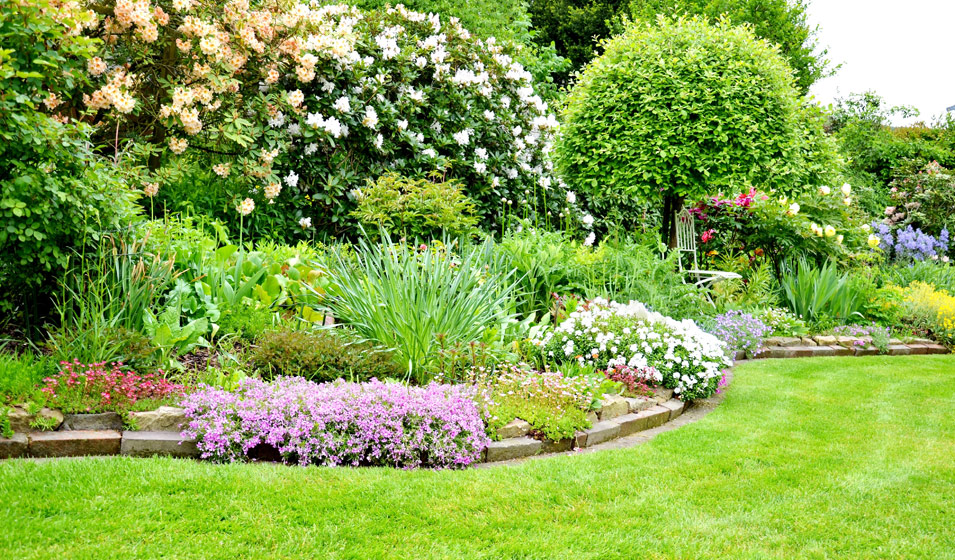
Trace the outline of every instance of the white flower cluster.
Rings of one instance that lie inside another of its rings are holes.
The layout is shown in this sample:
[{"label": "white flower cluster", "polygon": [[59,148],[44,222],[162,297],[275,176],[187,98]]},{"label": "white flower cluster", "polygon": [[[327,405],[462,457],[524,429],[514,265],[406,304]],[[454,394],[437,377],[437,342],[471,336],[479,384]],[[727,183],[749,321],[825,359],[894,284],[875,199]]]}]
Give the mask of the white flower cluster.
[{"label": "white flower cluster", "polygon": [[731,365],[725,355],[725,344],[712,335],[705,332],[690,320],[678,321],[664,315],[647,310],[643,304],[633,301],[626,304],[611,302],[599,298],[582,305],[557,327],[546,331],[531,341],[545,360],[557,363],[576,361],[593,365],[599,369],[611,369],[617,366],[642,367],[654,367],[661,373],[663,384],[687,399],[708,397],[716,390],[724,368]]},{"label": "white flower cluster", "polygon": [[[433,169],[475,185],[475,191],[488,194],[477,201],[480,212],[492,215],[502,211],[498,202],[502,196],[532,208],[535,200],[562,200],[562,194],[546,196],[545,191],[566,188],[554,175],[549,155],[559,123],[544,101],[534,92],[532,75],[508,54],[510,47],[492,39],[473,39],[454,17],[444,23],[438,15],[413,12],[400,5],[372,18],[352,7],[327,5],[300,10],[296,17],[308,23],[297,38],[282,44],[291,57],[308,67],[306,72],[279,77],[278,84],[285,84],[285,120],[298,119],[296,134],[289,134],[291,169],[306,178],[340,173],[345,191],[357,185],[345,184],[389,171],[420,173],[422,169]],[[353,168],[329,164],[347,161]]]}]

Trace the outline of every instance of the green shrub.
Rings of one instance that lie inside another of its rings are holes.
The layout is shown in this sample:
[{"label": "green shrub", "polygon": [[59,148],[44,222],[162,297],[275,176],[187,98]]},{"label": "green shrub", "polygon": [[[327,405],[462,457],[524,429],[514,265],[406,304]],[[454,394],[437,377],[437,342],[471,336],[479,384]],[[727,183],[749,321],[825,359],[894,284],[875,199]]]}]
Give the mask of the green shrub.
[{"label": "green shrub", "polygon": [[34,400],[38,392],[44,378],[57,372],[56,363],[53,359],[31,353],[14,354],[6,352],[5,349],[0,348],[0,404],[14,404]]},{"label": "green shrub", "polygon": [[711,25],[697,19],[659,19],[657,25],[631,24],[623,34],[605,42],[605,53],[588,65],[567,100],[561,134],[556,145],[557,160],[570,187],[583,193],[593,215],[606,224],[633,229],[645,220],[637,202],[644,200],[663,202],[664,236],[670,240],[672,216],[685,199],[697,200],[723,189],[732,192],[751,184],[789,194],[828,179],[835,163],[834,146],[823,136],[821,115],[802,106],[790,70],[775,48],[756,38],[749,29],[732,27],[725,21]]},{"label": "green shrub", "polygon": [[834,320],[844,323],[854,318],[862,318],[862,311],[867,300],[867,288],[852,279],[849,274],[840,273],[836,265],[830,261],[818,267],[804,258],[795,263],[790,263],[784,267],[780,281],[784,302],[795,315],[804,320],[826,324]]},{"label": "green shrub", "polygon": [[19,313],[25,321],[35,322],[47,312],[57,279],[67,267],[72,254],[93,247],[105,231],[120,229],[133,214],[132,196],[114,167],[93,152],[89,128],[58,113],[86,81],[85,60],[90,57],[97,42],[69,32],[90,21],[90,14],[79,9],[79,5],[61,6],[42,0],[33,2],[3,2],[0,6],[0,34],[7,49],[0,49],[0,233],[0,284],[5,288],[0,296],[0,313]]},{"label": "green shrub", "polygon": [[456,181],[431,180],[406,178],[394,173],[389,173],[372,182],[359,193],[357,208],[352,214],[372,235],[382,229],[393,235],[413,240],[429,241],[445,234],[453,237],[470,236],[475,232],[477,221],[474,204],[462,192]]},{"label": "green shrub", "polygon": [[889,186],[890,192],[891,206],[886,209],[886,222],[894,226],[911,226],[937,237],[942,230],[955,231],[955,175],[935,161],[922,166],[917,161],[905,161],[895,172],[895,177]]},{"label": "green shrub", "polygon": [[419,383],[426,383],[437,367],[439,349],[463,346],[482,341],[489,329],[498,328],[512,320],[511,299],[515,289],[515,278],[504,266],[503,255],[495,253],[493,242],[489,240],[477,246],[431,246],[421,250],[409,243],[394,244],[387,233],[380,244],[360,238],[357,248],[357,264],[339,255],[329,263],[330,283],[324,305],[335,319],[353,328],[359,337],[394,351],[395,358],[406,370],[409,377]]},{"label": "green shrub", "polygon": [[282,330],[267,332],[258,338],[251,358],[252,364],[268,378],[280,375],[299,376],[318,382],[335,380],[341,378],[351,381],[364,381],[374,377],[380,380],[403,377],[403,369],[395,363],[390,353],[382,351],[367,343],[350,343],[341,335],[331,331],[320,330],[311,332]]},{"label": "green shrub", "polygon": [[521,229],[507,232],[498,249],[507,256],[509,266],[516,269],[520,285],[518,293],[518,311],[526,316],[557,310],[555,297],[576,294],[589,299],[597,297],[621,301],[638,300],[655,310],[671,316],[682,318],[698,314],[702,302],[701,295],[694,287],[683,283],[681,278],[676,272],[676,254],[663,259],[654,240],[629,238],[619,235],[606,236],[595,248],[572,240],[568,233],[560,231],[549,231],[524,225]]}]

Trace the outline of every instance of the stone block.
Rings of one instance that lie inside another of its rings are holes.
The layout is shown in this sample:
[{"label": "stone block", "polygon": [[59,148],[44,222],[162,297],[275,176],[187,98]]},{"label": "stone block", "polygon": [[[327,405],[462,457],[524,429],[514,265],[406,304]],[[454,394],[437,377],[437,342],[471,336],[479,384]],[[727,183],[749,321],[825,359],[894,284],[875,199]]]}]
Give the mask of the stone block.
[{"label": "stone block", "polygon": [[783,337],[768,337],[763,340],[763,345],[768,347],[777,346],[782,346],[781,342]]},{"label": "stone block", "polygon": [[176,407],[162,406],[157,409],[152,411],[138,412],[133,412],[129,413],[130,418],[133,422],[137,431],[161,431],[180,432],[188,422],[184,409]]},{"label": "stone block", "polygon": [[496,462],[522,458],[536,455],[541,452],[542,446],[542,442],[528,437],[523,437],[504,440],[490,443],[487,449],[486,462]]},{"label": "stone block", "polygon": [[629,412],[637,412],[651,408],[655,405],[655,401],[648,398],[643,397],[639,397],[635,398],[626,398],[629,406]]},{"label": "stone block", "polygon": [[586,413],[586,417],[589,423],[592,425],[596,424],[599,420],[598,416],[597,416],[596,412],[592,411],[589,411]]},{"label": "stone block", "polygon": [[659,388],[653,388],[654,396],[653,400],[654,400],[658,403],[664,402],[671,399],[673,396],[673,389]]},{"label": "stone block", "polygon": [[819,357],[836,356],[836,348],[831,346],[817,346],[813,348],[813,357]]},{"label": "stone block", "polygon": [[837,337],[833,336],[824,335],[821,335],[813,337],[816,342],[820,345],[824,345],[828,346],[837,345],[838,341]]},{"label": "stone block", "polygon": [[195,440],[183,440],[178,433],[169,431],[125,431],[122,436],[120,454],[141,457],[160,455],[179,457],[198,457],[199,453]]},{"label": "stone block", "polygon": [[682,401],[677,399],[672,399],[660,405],[670,411],[670,413],[667,421],[671,421],[680,416],[684,410],[686,404]]},{"label": "stone block", "polygon": [[580,432],[577,439],[578,447],[589,447],[617,438],[620,433],[620,425],[612,421],[607,421],[603,422],[599,422],[589,429],[584,431],[585,436],[581,446]]},{"label": "stone block", "polygon": [[733,357],[734,361],[739,361],[744,360],[746,359],[746,355],[745,351],[737,351],[734,355]]},{"label": "stone block", "polygon": [[789,348],[780,347],[776,346],[767,347],[764,352],[760,354],[760,357],[765,358],[773,358],[777,359],[788,358],[794,357],[794,352]]},{"label": "stone block", "polygon": [[122,436],[119,431],[108,430],[104,431],[64,431],[33,433],[29,435],[29,455],[35,457],[61,457],[103,455],[115,455],[120,453]]},{"label": "stone block", "polygon": [[11,429],[15,432],[24,433],[36,431],[30,424],[38,417],[44,419],[52,419],[52,423],[48,428],[54,430],[58,429],[63,422],[64,416],[61,411],[55,409],[43,408],[35,415],[29,414],[24,407],[16,406],[7,414],[10,421]]},{"label": "stone block", "polygon": [[648,419],[647,415],[642,415],[638,413],[632,413],[621,417],[616,420],[620,427],[620,437],[628,436],[647,429]]},{"label": "stone block", "polygon": [[911,354],[911,349],[907,346],[903,344],[890,344],[888,348],[888,354],[894,356],[907,355]]},{"label": "stone block", "polygon": [[942,345],[935,343],[931,343],[929,344],[925,344],[928,350],[927,354],[949,354],[950,350],[946,347]]},{"label": "stone block", "polygon": [[83,414],[66,414],[63,422],[59,429],[61,431],[94,431],[111,430],[120,431],[124,428],[122,418],[118,413],[112,412],[103,412],[105,413]]},{"label": "stone block", "polygon": [[802,340],[798,337],[779,337],[779,341],[777,345],[783,347],[794,347],[802,345]]},{"label": "stone block", "polygon": [[618,395],[604,395],[602,399],[602,405],[598,412],[598,417],[600,421],[606,421],[628,414],[630,410],[630,406],[626,399]]},{"label": "stone block", "polygon": [[857,339],[855,337],[845,336],[838,336],[837,339],[837,344],[844,347],[848,348],[852,348],[854,344]]},{"label": "stone block", "polygon": [[813,347],[819,345],[810,337],[801,337],[801,346]]},{"label": "stone block", "polygon": [[855,350],[854,347],[846,347],[839,345],[834,345],[829,347],[832,348],[834,356],[851,356],[855,354]]},{"label": "stone block", "polygon": [[854,356],[875,356],[881,354],[878,348],[872,345],[864,347],[856,347],[854,351]]},{"label": "stone block", "polygon": [[527,435],[531,429],[531,425],[527,422],[519,419],[514,419],[497,431],[498,437],[503,440],[522,437]]},{"label": "stone block", "polygon": [[815,354],[815,350],[819,347],[812,347],[794,346],[792,347],[788,347],[791,353],[791,357],[799,358],[804,357],[813,357]]},{"label": "stone block", "polygon": [[929,350],[927,346],[923,344],[907,344],[906,346],[910,349],[910,354],[915,355],[923,355],[928,354],[928,350]]},{"label": "stone block", "polygon": [[28,437],[22,433],[14,433],[11,438],[0,438],[0,460],[4,459],[19,458],[27,455],[29,443]]},{"label": "stone block", "polygon": [[670,413],[669,409],[662,406],[656,406],[652,408],[638,413],[639,416],[644,416],[647,420],[647,429],[659,426],[668,421]]},{"label": "stone block", "polygon": [[541,453],[558,453],[573,450],[575,441],[574,438],[565,438],[560,440],[545,440],[541,442],[542,444]]}]

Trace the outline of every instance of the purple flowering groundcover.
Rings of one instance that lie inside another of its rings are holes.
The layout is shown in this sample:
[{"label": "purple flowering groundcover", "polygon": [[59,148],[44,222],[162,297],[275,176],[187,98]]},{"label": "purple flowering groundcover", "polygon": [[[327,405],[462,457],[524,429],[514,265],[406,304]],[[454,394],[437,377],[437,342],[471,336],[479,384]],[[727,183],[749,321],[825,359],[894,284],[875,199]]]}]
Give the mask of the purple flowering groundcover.
[{"label": "purple flowering groundcover", "polygon": [[189,421],[182,433],[183,438],[195,438],[203,458],[228,462],[244,460],[250,450],[262,444],[273,446],[286,461],[298,464],[448,468],[464,467],[476,462],[489,442],[478,408],[466,387],[437,384],[419,388],[373,380],[366,383],[335,382],[319,384],[300,378],[281,377],[269,383],[254,379],[244,380],[235,392],[207,387],[185,397],[183,404]]}]

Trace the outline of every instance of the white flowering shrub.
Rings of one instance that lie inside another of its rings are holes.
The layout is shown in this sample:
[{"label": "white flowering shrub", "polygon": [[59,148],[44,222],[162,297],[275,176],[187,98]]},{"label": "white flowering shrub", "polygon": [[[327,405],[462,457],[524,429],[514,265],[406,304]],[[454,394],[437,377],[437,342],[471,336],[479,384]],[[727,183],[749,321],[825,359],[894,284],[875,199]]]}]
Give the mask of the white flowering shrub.
[{"label": "white flowering shrub", "polygon": [[[365,180],[392,171],[415,177],[439,169],[446,177],[459,179],[487,222],[494,222],[506,212],[541,212],[555,183],[548,158],[557,121],[534,90],[530,73],[514,60],[510,46],[474,37],[453,18],[445,22],[437,15],[409,11],[400,6],[380,12],[363,12],[343,6],[327,8],[305,40],[288,44],[289,55],[298,62],[274,86],[286,90],[287,105],[269,121],[275,126],[284,126],[289,134],[288,166],[291,175],[300,177],[299,193],[328,194],[328,185],[336,185],[331,202],[334,210],[348,205],[344,193],[364,186]],[[552,215],[558,216],[564,193],[550,195]]]},{"label": "white flowering shrub", "polygon": [[[209,169],[230,186],[229,208],[250,208],[239,202],[251,197],[257,213],[265,211],[274,227],[276,213],[284,214],[292,227],[309,217],[314,228],[337,230],[347,227],[358,189],[390,171],[417,178],[436,172],[446,179],[459,179],[488,226],[507,213],[559,217],[565,206],[548,158],[557,122],[534,88],[532,76],[515,58],[515,45],[472,36],[456,19],[410,11],[401,6],[375,11],[318,1],[250,0],[106,0],[85,32],[102,40],[100,53],[86,65],[93,84],[79,109],[103,128],[135,139],[151,165],[141,184],[148,197],[162,192],[162,186],[183,181],[183,161]],[[69,119],[72,108],[64,106],[62,118]]]},{"label": "white flowering shrub", "polygon": [[731,365],[725,354],[725,345],[713,335],[705,332],[690,320],[679,321],[648,310],[638,302],[623,304],[596,299],[573,312],[557,327],[545,331],[530,341],[531,352],[539,360],[558,364],[575,361],[605,370],[621,366],[654,368],[660,375],[653,380],[672,390],[685,400],[705,398],[714,394],[722,377],[722,369]]}]

